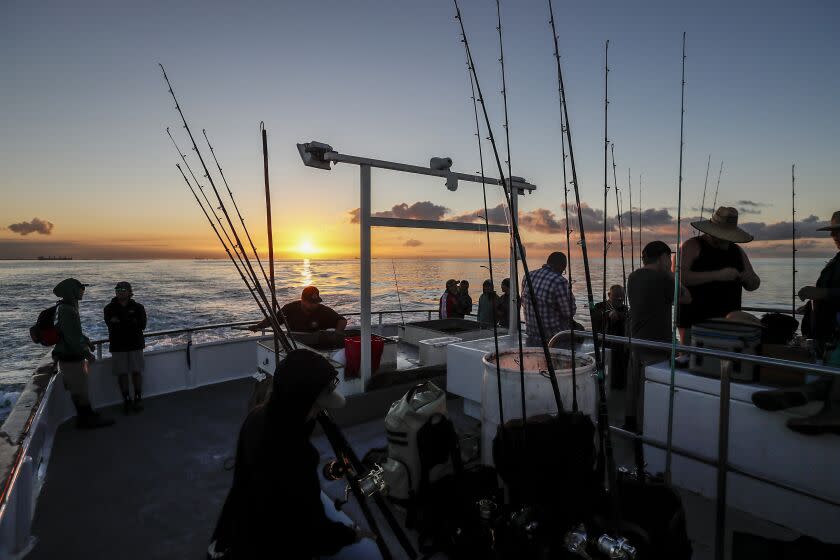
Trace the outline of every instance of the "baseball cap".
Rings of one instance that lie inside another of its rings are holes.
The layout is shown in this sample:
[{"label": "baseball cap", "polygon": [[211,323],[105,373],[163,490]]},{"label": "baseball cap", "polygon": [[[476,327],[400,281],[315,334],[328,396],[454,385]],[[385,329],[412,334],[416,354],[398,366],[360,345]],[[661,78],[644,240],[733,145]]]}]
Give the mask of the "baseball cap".
[{"label": "baseball cap", "polygon": [[319,294],[319,290],[314,286],[309,286],[304,288],[302,292],[301,299],[305,300],[312,303],[319,303],[323,301]]},{"label": "baseball cap", "polygon": [[129,282],[125,281],[121,281],[116,284],[115,289],[117,291],[127,291],[131,292],[132,288]]}]

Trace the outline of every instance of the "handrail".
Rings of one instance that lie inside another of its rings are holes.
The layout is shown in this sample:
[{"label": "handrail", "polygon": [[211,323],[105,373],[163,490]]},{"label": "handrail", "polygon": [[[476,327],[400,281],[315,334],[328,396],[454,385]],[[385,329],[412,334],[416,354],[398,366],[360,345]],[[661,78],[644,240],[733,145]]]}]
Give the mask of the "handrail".
[{"label": "handrail", "polygon": [[[194,327],[185,327],[144,333],[145,338],[172,335],[177,335],[216,329],[240,326],[251,325],[257,323],[261,319],[255,319],[247,321],[243,321],[202,325]],[[438,310],[436,308],[432,309],[418,309],[402,310],[402,313],[432,313]],[[373,311],[372,314],[384,315],[401,313],[401,310],[383,310],[379,311]],[[98,345],[110,342],[109,338],[92,340],[91,344]],[[351,312],[342,314],[345,316],[358,316],[361,312]]]},{"label": "handrail", "polygon": [[[809,363],[721,350],[715,350],[687,345],[677,344],[676,349],[680,352],[713,357],[725,360],[740,361],[769,366],[773,366],[792,369],[808,373],[817,373],[829,375],[840,375],[840,368],[813,363]],[[604,339],[608,342],[618,343],[627,346],[670,351],[672,347],[671,343],[642,339],[632,338],[632,340],[625,336],[611,335],[575,330],[573,335],[585,338],[592,338],[596,333],[599,339]],[[549,347],[562,336],[570,337],[571,331],[567,330],[556,333],[549,343]]]}]

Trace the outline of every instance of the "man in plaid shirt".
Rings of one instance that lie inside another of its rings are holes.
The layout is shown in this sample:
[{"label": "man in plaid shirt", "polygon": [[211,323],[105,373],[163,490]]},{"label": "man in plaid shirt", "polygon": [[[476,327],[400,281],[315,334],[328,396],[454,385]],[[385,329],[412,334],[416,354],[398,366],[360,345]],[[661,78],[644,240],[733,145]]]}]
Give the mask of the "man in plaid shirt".
[{"label": "man in plaid shirt", "polygon": [[[549,255],[546,263],[538,270],[531,272],[530,276],[533,286],[536,304],[545,332],[547,342],[556,333],[570,328],[570,323],[576,311],[576,304],[572,294],[568,280],[563,276],[567,263],[567,259],[563,252],[554,252]],[[542,346],[537,325],[536,317],[525,278],[523,278],[521,290],[521,298],[525,313],[527,338],[527,346]]]}]

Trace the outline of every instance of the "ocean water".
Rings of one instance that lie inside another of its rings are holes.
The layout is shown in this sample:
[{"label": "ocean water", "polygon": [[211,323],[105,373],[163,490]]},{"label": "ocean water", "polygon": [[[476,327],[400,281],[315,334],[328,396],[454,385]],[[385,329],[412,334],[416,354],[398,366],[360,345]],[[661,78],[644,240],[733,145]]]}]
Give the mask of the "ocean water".
[{"label": "ocean water", "polygon": [[[126,280],[132,283],[136,299],[146,307],[149,320],[147,331],[157,331],[192,326],[258,319],[260,314],[233,265],[227,260],[75,261],[0,261],[0,379],[0,421],[6,415],[36,366],[50,350],[30,342],[28,330],[41,310],[56,302],[51,289],[65,277],[75,277],[90,285],[80,306],[83,329],[91,339],[107,338],[107,330],[102,318],[102,310],[114,295],[113,288],[118,281]],[[446,279],[468,279],[476,308],[483,280],[488,277],[485,259],[416,260],[378,259],[372,262],[372,310],[402,310],[435,308]],[[298,298],[302,288],[308,285],[318,286],[325,303],[344,313],[359,312],[359,260],[304,260],[277,262],[276,268],[277,301],[286,302]],[[791,261],[782,259],[757,259],[752,264],[763,281],[759,291],[745,294],[745,305],[791,308]],[[585,284],[579,261],[572,261],[573,290],[578,301],[578,320],[587,326]],[[798,259],[798,286],[814,284],[825,259]],[[221,329],[194,334],[195,342],[229,336],[249,336],[248,331]],[[620,259],[607,259],[607,284],[621,283],[622,268]],[[601,293],[603,261],[593,259],[591,268],[596,297]],[[502,278],[509,276],[507,261],[499,260],[493,266],[497,289]],[[183,342],[178,337],[149,338],[149,347],[158,348]],[[426,315],[407,315],[406,319],[421,319]]]}]

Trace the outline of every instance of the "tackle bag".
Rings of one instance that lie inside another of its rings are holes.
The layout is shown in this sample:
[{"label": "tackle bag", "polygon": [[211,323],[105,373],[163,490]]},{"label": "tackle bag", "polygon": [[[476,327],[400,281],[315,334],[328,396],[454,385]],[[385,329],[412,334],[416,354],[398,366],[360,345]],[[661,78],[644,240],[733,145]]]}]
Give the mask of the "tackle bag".
[{"label": "tackle bag", "polygon": [[60,340],[60,332],[55,323],[56,312],[59,304],[55,304],[39,313],[36,323],[28,330],[32,341],[47,347],[53,346]]},{"label": "tackle bag", "polygon": [[521,419],[512,420],[499,427],[493,442],[493,458],[497,472],[508,488],[511,504],[534,507],[544,512],[553,520],[560,523],[577,522],[589,515],[596,501],[591,498],[600,492],[595,466],[594,425],[589,416],[579,412],[574,413],[562,412],[556,415],[539,415],[529,418],[524,425]]},{"label": "tackle bag", "polygon": [[388,444],[388,457],[382,466],[384,479],[388,487],[389,497],[397,502],[407,503],[414,500],[421,491],[421,486],[425,487],[451,472],[453,457],[459,455],[457,437],[446,412],[446,393],[433,383],[427,381],[412,388],[400,399],[393,403],[385,418],[385,425]]}]

